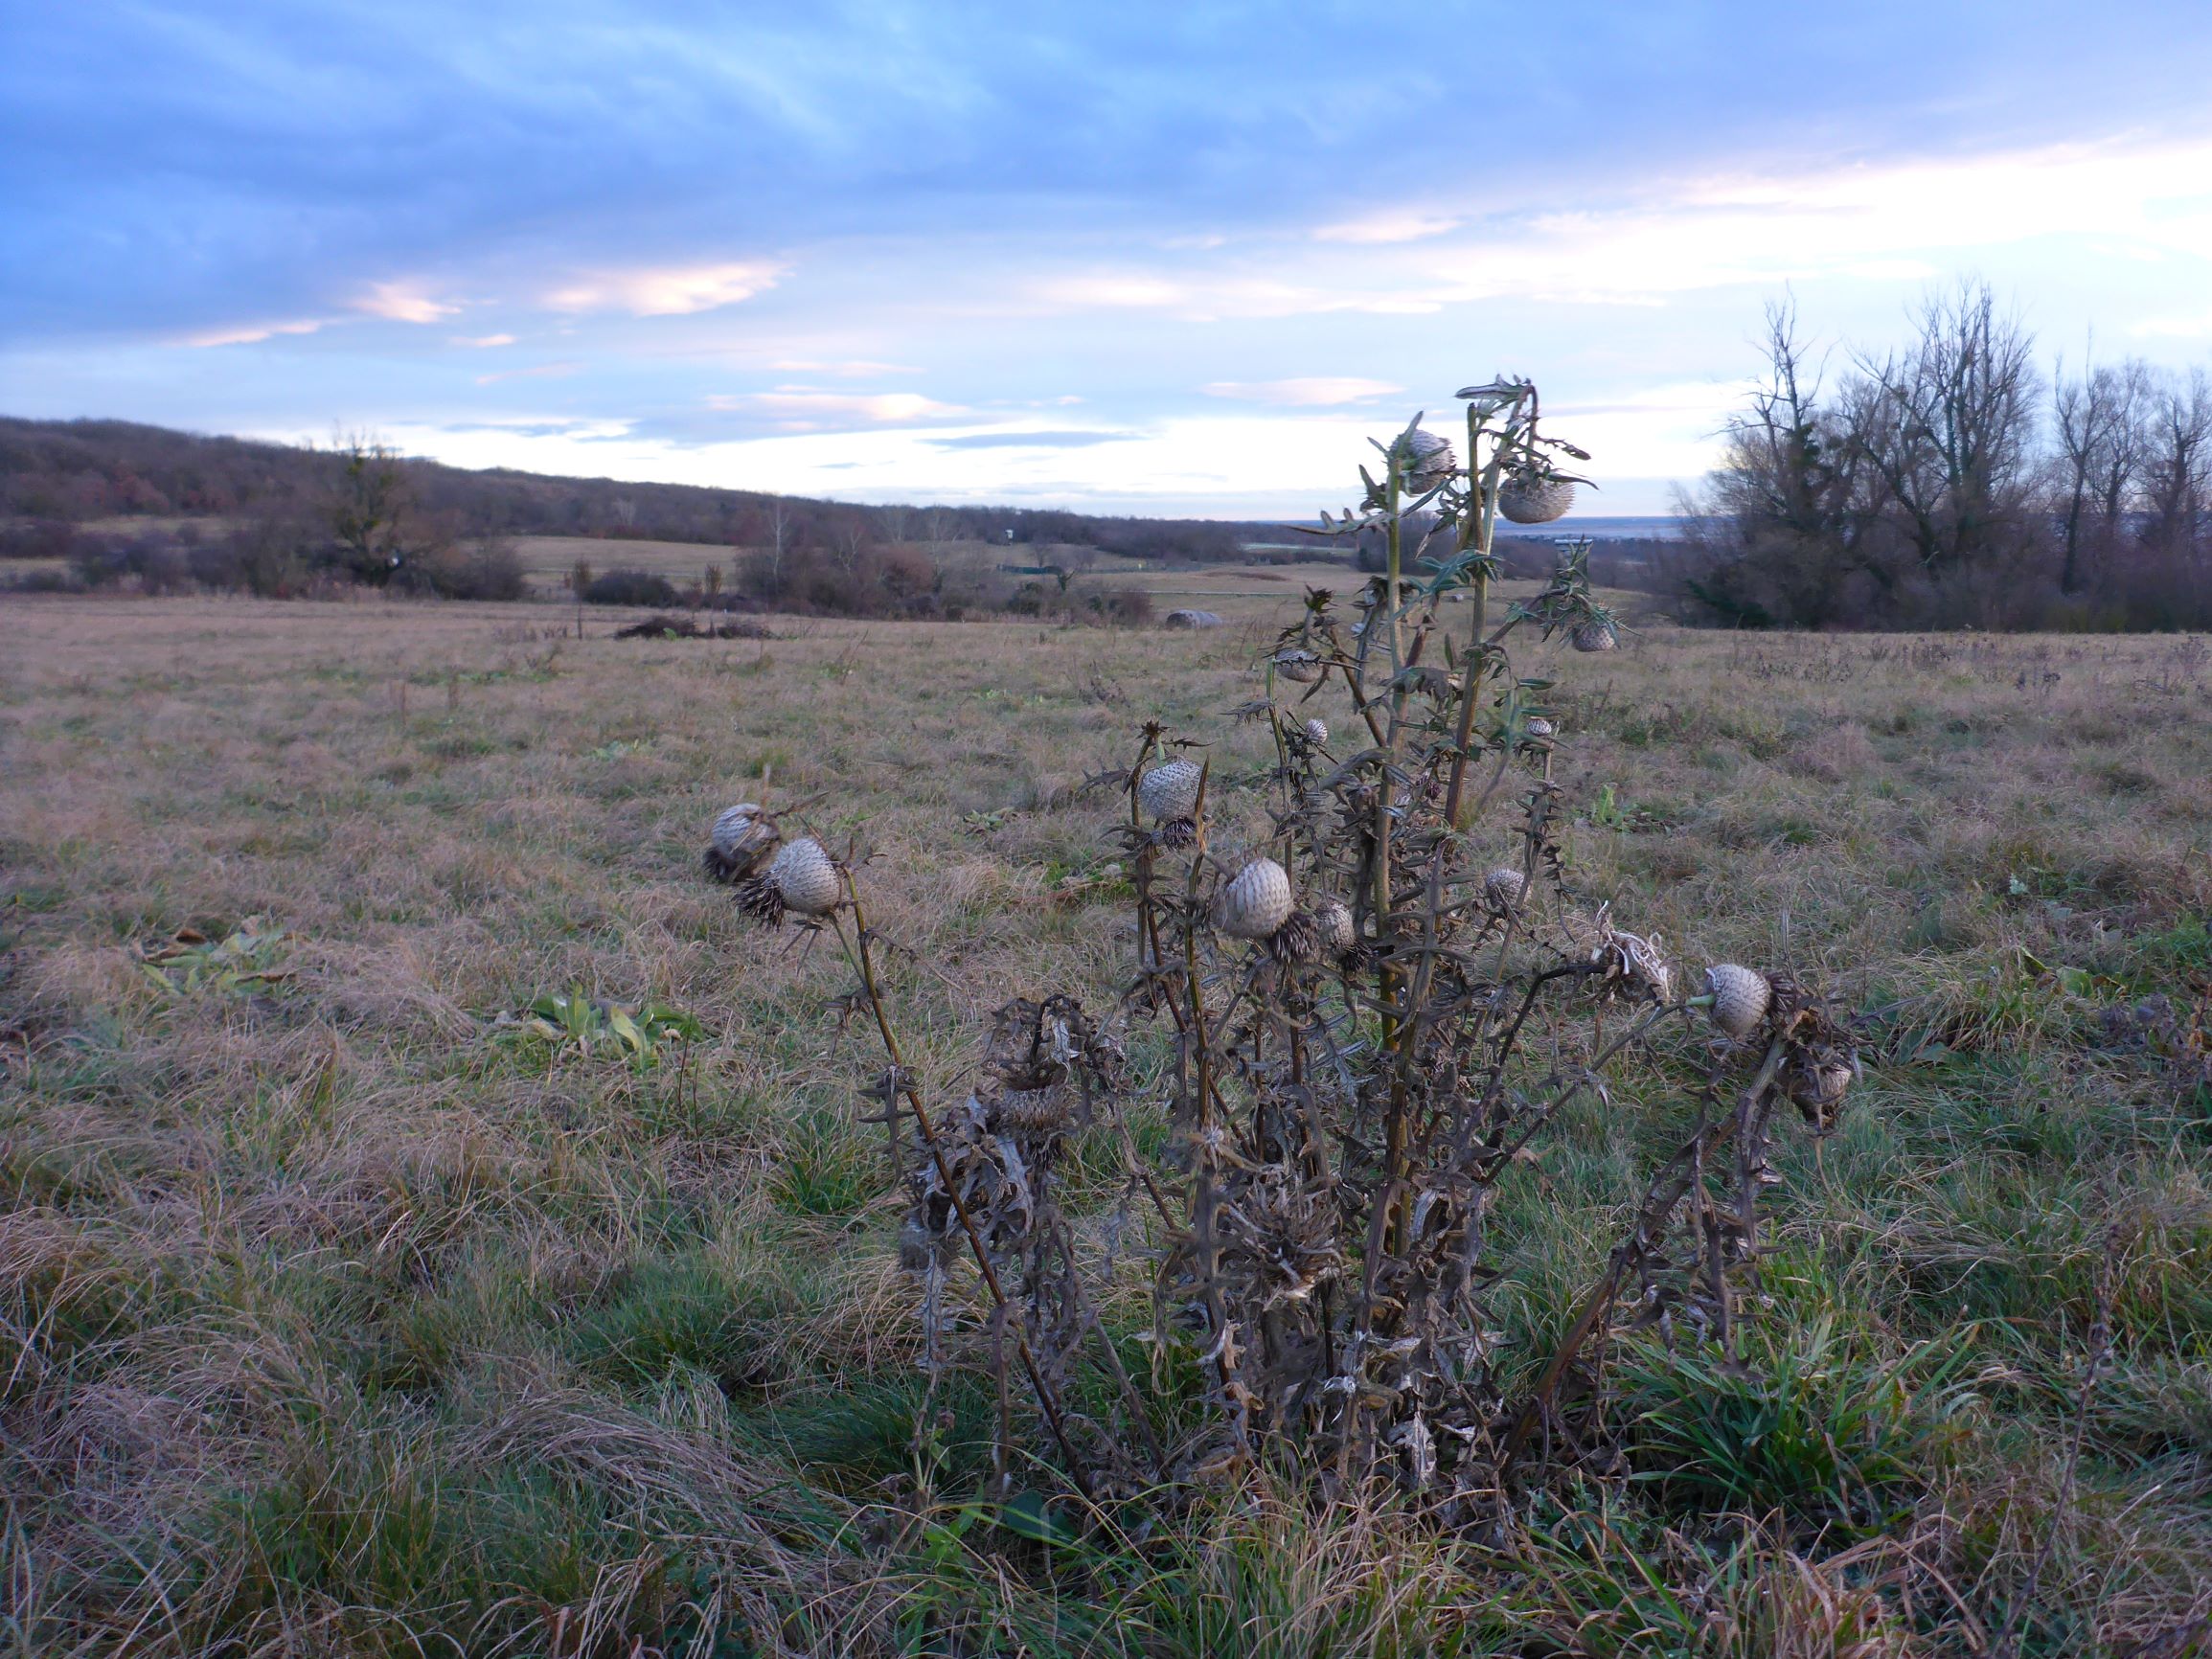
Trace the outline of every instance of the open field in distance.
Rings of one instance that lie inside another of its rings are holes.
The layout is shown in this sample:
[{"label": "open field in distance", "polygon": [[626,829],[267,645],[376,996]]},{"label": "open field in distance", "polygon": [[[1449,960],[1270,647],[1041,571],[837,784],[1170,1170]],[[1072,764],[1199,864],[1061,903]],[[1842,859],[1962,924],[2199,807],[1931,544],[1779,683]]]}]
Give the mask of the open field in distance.
[{"label": "open field in distance", "polygon": [[[1572,884],[1698,964],[1737,960],[1817,975],[1863,1023],[1866,1079],[1823,1156],[1783,1136],[1768,1285],[1796,1380],[1759,1434],[1705,1413],[1713,1395],[1645,1345],[1623,1344],[1624,1433],[1637,1478],[1560,1483],[1502,1546],[1435,1536],[1391,1511],[1315,1516],[1289,1498],[1208,1508],[1146,1537],[1049,1549],[973,1517],[992,1401],[959,1378],[927,1392],[882,1139],[856,1092],[882,1070],[869,1032],[829,1011],[852,979],[833,943],[758,932],[698,870],[706,825],[733,800],[799,801],[826,842],[860,851],[902,1035],[932,1101],[957,1096],[994,1004],[1056,989],[1110,1009],[1130,964],[1108,801],[1079,785],[1131,755],[1145,719],[1210,740],[1228,840],[1253,836],[1265,736],[1226,713],[1260,693],[1251,664],[1308,580],[1161,579],[1233,622],[1211,633],[778,620],[770,641],[619,641],[552,606],[37,599],[0,605],[0,1627],[12,1653],[1985,1653],[2010,1621],[2022,1654],[2189,1653],[2212,1609],[2212,651],[2198,638],[1735,637],[1650,626],[1601,658],[1546,648],[1515,667],[1555,680]],[[1594,1272],[1655,1150],[1681,1138],[1702,1033],[1685,1026],[1546,1132],[1537,1184],[1494,1218],[1514,1268],[1497,1297],[1516,1329],[1540,1329]],[[698,1022],[652,1066],[533,1036],[514,1017],[570,989]],[[2102,1275],[2112,1344],[2083,1407]],[[1165,1045],[1144,1026],[1129,1034],[1139,1076],[1156,1079]],[[589,543],[596,568],[634,561],[643,543]],[[1138,1104],[1143,1144],[1173,1155],[1155,1106]],[[944,1458],[918,1469],[918,1419]],[[1311,706],[1350,728],[1334,689]]]}]

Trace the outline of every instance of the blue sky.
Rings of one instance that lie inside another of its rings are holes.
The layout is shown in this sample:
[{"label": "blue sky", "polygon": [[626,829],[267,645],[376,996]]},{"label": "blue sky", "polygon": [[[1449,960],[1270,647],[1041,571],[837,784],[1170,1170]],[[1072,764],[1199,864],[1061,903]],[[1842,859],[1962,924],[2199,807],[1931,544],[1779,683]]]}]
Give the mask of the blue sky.
[{"label": "blue sky", "polygon": [[992,500],[1110,511],[1304,514],[1340,500],[1362,440],[1500,370],[1537,377],[1558,431],[1594,452],[1592,511],[1653,512],[1710,458],[1712,433],[1752,368],[1761,306],[1789,287],[1816,331],[1879,346],[1930,284],[1974,273],[2015,300],[2050,352],[2212,363],[2212,7],[2196,0],[1982,4],[1273,5],[663,4],[7,0],[0,26],[0,412],[108,416],[291,439],[367,429],[442,460],[880,499]]}]

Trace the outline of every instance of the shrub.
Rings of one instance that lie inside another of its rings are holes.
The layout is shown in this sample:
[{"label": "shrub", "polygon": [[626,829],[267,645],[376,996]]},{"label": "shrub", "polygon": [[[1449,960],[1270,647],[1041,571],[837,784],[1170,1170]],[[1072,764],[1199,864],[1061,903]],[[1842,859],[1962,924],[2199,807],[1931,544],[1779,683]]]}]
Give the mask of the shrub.
[{"label": "shrub", "polygon": [[449,599],[468,601],[512,601],[523,598],[527,590],[525,572],[513,543],[501,537],[486,537],[472,542],[441,549],[420,559],[395,579],[395,584]]},{"label": "shrub", "polygon": [[651,573],[630,569],[616,569],[592,579],[583,591],[584,602],[596,604],[668,607],[676,604],[678,596],[674,587],[666,578]]}]

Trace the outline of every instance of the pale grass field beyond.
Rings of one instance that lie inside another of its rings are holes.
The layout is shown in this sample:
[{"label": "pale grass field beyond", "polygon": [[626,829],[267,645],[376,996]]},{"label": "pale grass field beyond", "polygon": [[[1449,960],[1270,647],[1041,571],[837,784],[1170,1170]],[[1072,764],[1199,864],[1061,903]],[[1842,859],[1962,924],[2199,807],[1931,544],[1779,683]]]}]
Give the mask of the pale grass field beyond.
[{"label": "pale grass field beyond", "polygon": [[[617,613],[551,606],[43,599],[0,606],[0,1455],[7,1653],[210,1651],[550,1651],[528,1633],[599,1620],[563,1656],[666,1644],[718,1619],[759,1652],[918,1651],[901,1619],[1060,1621],[1127,1594],[1128,1633],[960,1650],[1199,1652],[1165,1597],[1050,1584],[1051,1565],[913,1567],[919,1534],[847,1529],[911,1472],[904,1419],[867,1440],[837,1402],[911,1399],[919,1348],[879,1129],[855,1123],[880,1054],[827,1010],[852,979],[833,943],[752,929],[698,868],[707,824],[734,800],[787,806],[859,871],[889,950],[891,1006],[931,1100],[957,1097],[987,1011],[1005,997],[1065,989],[1112,1010],[1129,964],[1129,910],[1103,876],[1116,806],[1076,787],[1130,756],[1145,719],[1209,740],[1229,847],[1254,835],[1266,739],[1227,712],[1262,693],[1252,665],[1300,592],[1296,570],[1213,633],[777,620],[771,641],[612,641]],[[1776,1196],[1785,1298],[1817,1303],[1876,1359],[1971,1331],[1973,1394],[1892,1528],[1990,1631],[2032,1579],[2031,1652],[2115,1652],[2212,1609],[2212,1210],[2204,1125],[2152,1056],[2109,1041],[2104,1015],[2156,989],[2184,1010],[2212,973],[2212,672],[2202,642],[2169,638],[1738,637],[1650,627],[1606,657],[1532,648],[1516,670],[1555,678],[1571,882],[1692,966],[1729,959],[1814,975],[1869,1020],[1867,1078],[1820,1165],[1796,1142]],[[1604,1597],[1591,1580],[1502,1576],[1417,1541],[1267,1521],[1286,1589],[1239,1553],[1257,1522],[1232,1513],[1186,1566],[1189,1607],[1230,1605],[1379,1652],[1639,1651],[1474,1646]],[[1691,1109],[1675,1071],[1653,1060],[1559,1127],[1511,1305],[1541,1328],[1547,1292],[1588,1281],[1639,1175]],[[1790,1653],[1973,1652],[1942,1595],[1906,1605],[1804,1531],[1753,1595],[1836,1639]],[[678,1073],[528,1046],[495,1022],[569,987],[691,1013],[705,1030]],[[2029,1572],[2055,1508],[2095,1268],[2115,1221],[2132,1227],[2107,1395],[2059,1551]],[[251,917],[282,929],[278,981],[236,993],[162,986],[134,956],[187,927],[219,940]],[[639,544],[591,543],[600,569],[633,559]],[[1160,1037],[1136,1032],[1140,1074],[1157,1072]],[[1353,724],[1334,688],[1307,710]],[[1847,1645],[1839,1606],[1881,1640]]]},{"label": "pale grass field beyond", "polygon": [[[1152,594],[1158,612],[1185,604],[1241,616],[1272,613],[1282,599],[1295,601],[1304,586],[1318,586],[1350,596],[1367,580],[1344,561],[1260,567],[1232,562],[1203,566],[1163,566],[1158,560],[1139,561],[1083,549],[1095,561],[1074,579],[1073,597],[1101,588],[1137,587]],[[563,593],[578,560],[587,561],[596,575],[627,568],[661,575],[682,589],[699,583],[708,566],[719,567],[726,586],[740,565],[765,556],[757,548],[575,536],[527,535],[513,538],[535,595],[554,598]],[[1048,565],[1071,551],[1059,548],[970,542],[916,545],[953,580],[993,575],[1001,565],[1031,567]]]}]

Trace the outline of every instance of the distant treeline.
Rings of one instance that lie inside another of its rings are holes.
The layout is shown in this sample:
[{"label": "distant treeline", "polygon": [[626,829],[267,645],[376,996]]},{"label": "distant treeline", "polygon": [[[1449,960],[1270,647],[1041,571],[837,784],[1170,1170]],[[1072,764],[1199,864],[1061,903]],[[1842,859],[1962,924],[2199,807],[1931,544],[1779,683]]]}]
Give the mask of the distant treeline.
[{"label": "distant treeline", "polygon": [[24,550],[26,539],[67,540],[63,527],[125,517],[213,517],[310,527],[325,519],[356,450],[372,449],[395,469],[418,530],[452,541],[528,534],[584,535],[751,548],[841,547],[856,538],[886,545],[984,540],[1001,544],[1077,544],[1129,557],[1188,562],[1236,559],[1244,541],[1282,535],[1278,526],[1216,521],[1097,516],[1065,511],[985,507],[870,506],[700,487],[548,476],[504,469],[469,470],[388,454],[366,441],[320,448],[212,437],[115,420],[36,421],[0,417],[0,521],[10,525],[0,554]]},{"label": "distant treeline", "polygon": [[1965,284],[1922,306],[1912,344],[1881,356],[1852,352],[1826,376],[1787,305],[1768,312],[1767,377],[1728,426],[1725,461],[1680,506],[1682,539],[1654,550],[1693,618],[1756,626],[2032,629],[2197,629],[2212,627],[2212,375],[2161,372],[2136,360],[2041,375],[2032,333],[1999,308],[1987,285]]}]

